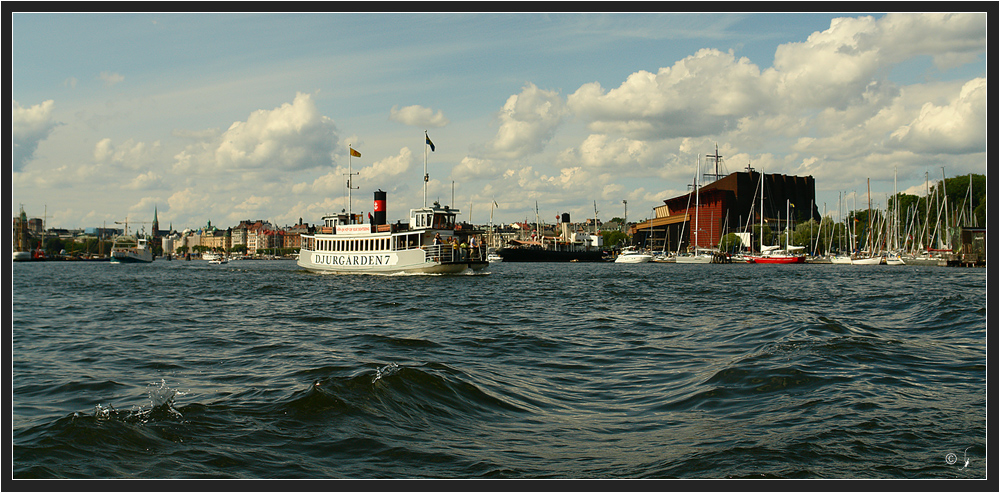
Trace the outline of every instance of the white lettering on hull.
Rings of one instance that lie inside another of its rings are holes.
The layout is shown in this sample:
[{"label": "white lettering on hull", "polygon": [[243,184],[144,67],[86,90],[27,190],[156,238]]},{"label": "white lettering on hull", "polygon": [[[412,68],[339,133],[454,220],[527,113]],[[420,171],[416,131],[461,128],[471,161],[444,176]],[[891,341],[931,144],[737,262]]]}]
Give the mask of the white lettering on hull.
[{"label": "white lettering on hull", "polygon": [[395,254],[351,254],[347,255],[312,253],[311,260],[314,265],[325,266],[366,267],[392,266],[397,264],[398,259]]}]

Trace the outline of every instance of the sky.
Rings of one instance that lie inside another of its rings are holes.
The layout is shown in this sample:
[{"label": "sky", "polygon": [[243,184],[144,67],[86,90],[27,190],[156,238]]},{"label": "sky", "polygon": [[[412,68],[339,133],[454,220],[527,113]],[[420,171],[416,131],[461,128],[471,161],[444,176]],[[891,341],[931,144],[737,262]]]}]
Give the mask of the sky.
[{"label": "sky", "polygon": [[323,215],[344,210],[371,213],[375,190],[387,191],[388,221],[407,220],[409,209],[424,206],[424,165],[428,175],[426,198],[461,210],[460,219],[478,224],[523,221],[553,223],[564,212],[575,222],[626,216],[631,222],[653,217],[653,208],[687,191],[698,169],[718,147],[726,174],[747,169],[815,178],[817,211],[838,220],[841,210],[867,208],[869,183],[873,206],[883,206],[894,191],[923,195],[928,181],[986,171],[986,13],[369,13],[347,12],[259,13],[76,13],[16,12],[11,15],[12,151],[12,216],[21,208],[55,228],[91,228],[128,220],[136,227],[157,217],[161,228],[233,227],[242,220],[265,219],[278,226],[320,223]]}]

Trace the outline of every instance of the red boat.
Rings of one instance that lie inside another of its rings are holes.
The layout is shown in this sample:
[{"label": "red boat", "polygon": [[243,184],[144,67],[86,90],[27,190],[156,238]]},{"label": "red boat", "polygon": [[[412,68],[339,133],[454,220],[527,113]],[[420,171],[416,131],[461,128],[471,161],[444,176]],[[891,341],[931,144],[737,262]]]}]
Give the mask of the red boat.
[{"label": "red boat", "polygon": [[771,264],[790,264],[805,263],[805,256],[793,255],[764,255],[760,256],[749,256],[748,263]]},{"label": "red boat", "polygon": [[[748,256],[748,263],[775,264],[790,264],[805,263],[805,255],[791,253],[785,250],[777,250],[778,247],[764,247],[764,253],[757,255],[752,255]],[[793,246],[789,249],[793,251],[803,249],[803,247]]]}]

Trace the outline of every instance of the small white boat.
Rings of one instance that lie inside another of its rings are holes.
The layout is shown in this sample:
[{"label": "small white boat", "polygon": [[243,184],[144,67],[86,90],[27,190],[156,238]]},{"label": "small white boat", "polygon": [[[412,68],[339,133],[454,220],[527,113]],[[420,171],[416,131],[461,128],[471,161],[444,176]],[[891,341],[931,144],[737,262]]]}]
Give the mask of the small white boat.
[{"label": "small white boat", "polygon": [[498,254],[494,251],[492,251],[487,254],[487,261],[490,263],[499,263],[503,261],[503,258]]},{"label": "small white boat", "polygon": [[906,265],[904,260],[900,256],[896,254],[892,254],[885,256],[885,265]]},{"label": "small white boat", "polygon": [[678,255],[675,260],[675,263],[692,264],[708,264],[713,262],[713,255],[703,252],[696,251],[696,254],[686,255]]},{"label": "small white boat", "polygon": [[851,262],[854,265],[879,265],[883,263],[883,259],[880,255],[878,256],[873,256],[865,257],[853,258]]},{"label": "small white boat", "polygon": [[615,258],[615,263],[645,263],[649,262],[654,258],[651,254],[639,252],[636,248],[631,246],[623,248],[619,256]]}]

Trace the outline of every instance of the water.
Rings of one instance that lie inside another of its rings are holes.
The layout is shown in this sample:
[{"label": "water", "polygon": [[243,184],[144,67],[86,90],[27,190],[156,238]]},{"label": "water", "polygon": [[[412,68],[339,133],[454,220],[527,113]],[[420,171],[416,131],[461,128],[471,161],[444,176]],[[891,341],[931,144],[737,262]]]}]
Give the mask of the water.
[{"label": "water", "polygon": [[161,260],[145,265],[61,262],[13,264],[12,410],[13,478],[986,478],[986,270],[914,266],[595,264],[493,264],[485,274],[456,276],[342,276],[305,273],[290,261],[235,261],[225,265]]}]

